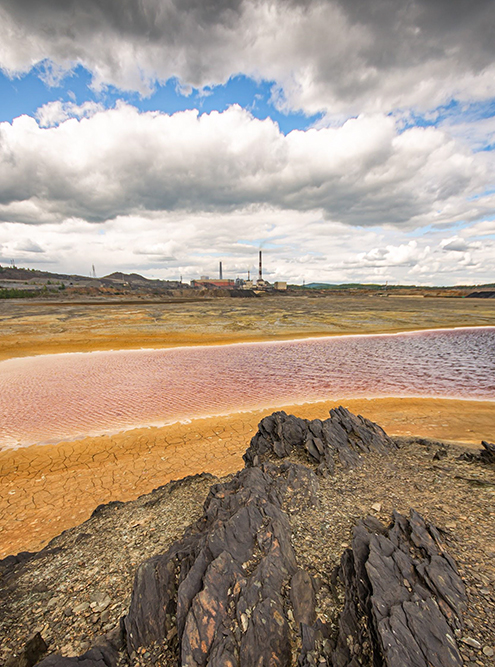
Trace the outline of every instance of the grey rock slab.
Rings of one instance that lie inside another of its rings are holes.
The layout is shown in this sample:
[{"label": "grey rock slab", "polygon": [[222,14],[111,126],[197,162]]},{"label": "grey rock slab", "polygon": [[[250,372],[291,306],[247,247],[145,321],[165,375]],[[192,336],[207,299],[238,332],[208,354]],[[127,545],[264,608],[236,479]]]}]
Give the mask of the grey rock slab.
[{"label": "grey rock slab", "polygon": [[269,458],[285,458],[296,452],[303,455],[309,463],[317,464],[319,473],[331,474],[336,463],[348,468],[359,466],[362,461],[362,455],[372,452],[384,454],[396,448],[395,444],[378,425],[360,416],[354,415],[344,407],[330,410],[330,417],[325,420],[302,420],[281,411],[264,418],[259,424],[259,428],[243,458],[247,466],[258,466]]}]

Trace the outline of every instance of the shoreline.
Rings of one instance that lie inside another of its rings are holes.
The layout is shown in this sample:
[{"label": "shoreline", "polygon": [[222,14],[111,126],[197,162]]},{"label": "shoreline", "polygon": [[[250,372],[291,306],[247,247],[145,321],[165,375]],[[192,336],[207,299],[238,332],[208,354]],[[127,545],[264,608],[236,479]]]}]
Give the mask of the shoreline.
[{"label": "shoreline", "polygon": [[[203,304],[161,304],[137,306],[106,304],[104,314],[97,308],[69,305],[46,310],[43,306],[24,308],[24,304],[0,304],[0,360],[32,358],[45,354],[161,350],[181,347],[284,342],[347,336],[400,335],[442,330],[493,328],[495,324],[495,303],[461,300],[453,306],[444,299],[402,299],[400,306],[385,300],[355,297],[336,300],[331,298],[252,302],[213,301]],[[222,476],[242,468],[242,456],[262,417],[278,408],[269,407],[216,417],[199,417],[187,423],[126,429],[115,433],[50,444],[0,450],[0,540],[4,554],[42,548],[51,538],[87,519],[97,505],[115,500],[131,500],[171,480],[206,471]],[[495,400],[387,397],[368,399],[345,399],[286,405],[279,408],[305,418],[326,418],[329,408],[341,404],[381,425],[389,434],[431,438],[478,448],[481,439],[493,442],[495,431]]]},{"label": "shoreline", "polygon": [[[199,418],[185,424],[177,423],[169,426],[135,429],[110,436],[88,437],[75,441],[0,451],[0,539],[2,546],[0,557],[25,550],[32,551],[43,547],[51,538],[87,519],[98,505],[117,500],[123,501],[132,500],[172,480],[206,471],[220,477],[236,472],[243,466],[242,456],[261,419],[273,412],[273,408],[215,418]],[[353,412],[380,424],[389,435],[424,438],[447,442],[467,448],[478,449],[481,440],[493,441],[495,430],[495,402],[436,399],[381,398],[329,401],[284,407],[285,411],[307,419],[326,418],[330,408],[342,404]]]},{"label": "shoreline", "polygon": [[[495,329],[495,323],[484,325],[462,325],[449,327],[441,325],[434,327],[430,326],[413,328],[407,327],[403,328],[393,327],[389,330],[381,329],[374,331],[357,332],[351,329],[337,332],[286,333],[252,336],[228,334],[214,335],[208,334],[206,342],[203,334],[180,334],[175,337],[168,335],[166,342],[157,346],[155,341],[149,345],[139,345],[134,343],[135,335],[130,342],[128,336],[123,335],[123,340],[118,340],[118,346],[115,346],[115,338],[105,343],[85,340],[83,346],[82,341],[48,342],[36,345],[36,352],[32,351],[33,343],[23,346],[28,350],[21,353],[22,345],[11,352],[3,350],[0,344],[0,362],[11,360],[19,360],[47,356],[77,354],[158,351],[170,349],[180,349],[258,344],[278,344],[286,342],[340,338],[383,337],[388,336],[411,335],[430,332],[487,329]],[[184,338],[190,338],[189,342],[184,342]]]},{"label": "shoreline", "polygon": [[[196,422],[241,418],[245,416],[249,417],[258,414],[266,415],[278,411],[282,411],[293,414],[299,411],[318,411],[321,407],[354,404],[372,404],[382,401],[388,402],[401,401],[417,401],[425,403],[432,402],[442,402],[484,404],[492,405],[495,412],[495,397],[491,399],[459,396],[397,395],[385,396],[349,396],[338,398],[329,398],[314,400],[304,400],[283,404],[276,404],[236,410],[223,413],[200,415],[177,419],[167,422],[136,423],[122,428],[105,430],[101,429],[70,437],[27,444],[7,445],[0,444],[0,455],[4,452],[23,450],[30,448],[55,447],[62,444],[68,444],[103,438],[124,437],[136,432],[159,430],[177,426],[189,427],[193,428]],[[463,444],[474,444],[462,437],[447,441],[453,444],[457,442]],[[379,416],[383,423],[387,423],[386,416]],[[391,435],[404,435],[401,433],[391,433]]]},{"label": "shoreline", "polygon": [[[86,438],[111,437],[128,434],[136,430],[168,428],[176,424],[189,424],[197,420],[233,418],[258,412],[272,412],[276,410],[286,410],[293,412],[308,407],[332,403],[363,401],[396,400],[441,400],[446,401],[491,402],[495,404],[495,396],[468,397],[457,394],[407,394],[403,393],[373,394],[368,393],[364,395],[329,395],[316,398],[308,398],[301,396],[286,403],[276,399],[258,403],[252,402],[240,407],[234,406],[223,412],[209,413],[199,411],[189,414],[170,415],[167,420],[133,421],[117,423],[108,427],[95,427],[88,431],[67,433],[44,439],[38,435],[35,442],[33,437],[23,443],[7,437],[4,442],[0,441],[0,452],[21,449],[33,446],[42,447],[80,441]],[[252,346],[279,346],[296,342],[329,341],[335,339],[358,338],[382,338],[420,335],[427,333],[488,330],[495,331],[495,325],[480,325],[466,326],[462,326],[418,329],[381,333],[374,332],[309,336],[276,340],[243,341],[218,343],[209,341],[200,345],[194,344],[163,347],[82,351],[47,354],[41,353],[0,361],[0,369],[3,363],[11,365],[21,364],[20,368],[31,360],[58,356],[64,358],[69,356],[96,355],[148,354],[152,352],[165,352],[169,350],[180,350]]]}]

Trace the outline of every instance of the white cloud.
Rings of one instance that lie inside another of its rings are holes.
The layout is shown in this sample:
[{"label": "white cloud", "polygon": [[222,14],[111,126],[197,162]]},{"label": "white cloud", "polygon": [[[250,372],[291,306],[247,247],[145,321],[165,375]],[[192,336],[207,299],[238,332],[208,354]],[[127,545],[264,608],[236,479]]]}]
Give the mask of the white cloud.
[{"label": "white cloud", "polygon": [[12,74],[28,71],[35,63],[45,63],[45,77],[56,82],[62,70],[81,63],[93,73],[95,87],[109,85],[148,93],[156,81],[177,77],[183,90],[223,83],[237,73],[275,82],[275,95],[281,105],[312,112],[323,110],[333,115],[383,111],[412,106],[428,110],[451,99],[484,99],[495,96],[493,25],[493,3],[483,0],[442,2],[429,0],[365,2],[354,0],[179,0],[144,0],[140,3],[90,0],[61,3],[51,0],[2,0],[0,11],[0,66]]},{"label": "white cloud", "polygon": [[463,235],[470,237],[476,236],[475,237],[495,236],[495,220],[485,220],[477,223],[473,225],[467,229],[463,231]]},{"label": "white cloud", "polygon": [[367,252],[358,254],[355,261],[357,265],[362,265],[376,267],[414,266],[421,260],[425,259],[430,253],[430,247],[420,248],[417,241],[413,240],[405,244],[401,244],[398,246],[390,245],[380,248],[374,248]]},{"label": "white cloud", "polygon": [[[232,75],[243,74],[273,83],[272,98],[280,109],[327,113],[315,129],[283,135],[272,120],[259,121],[237,106],[223,112],[141,113],[125,103],[107,111],[95,104],[52,102],[40,108],[35,119],[24,116],[0,125],[0,261],[46,262],[57,270],[88,272],[93,262],[104,271],[130,269],[172,277],[214,273],[221,254],[232,273],[246,271],[261,239],[266,243],[271,279],[343,281],[364,280],[474,282],[492,281],[495,194],[493,190],[494,152],[480,151],[494,142],[494,119],[445,122],[441,128],[414,128],[403,131],[403,121],[451,100],[484,100],[495,96],[495,44],[490,34],[494,4],[488,0],[460,1],[262,0],[92,0],[59,2],[55,0],[0,0],[0,66],[13,77],[36,66],[45,81],[54,86],[64,73],[80,63],[93,73],[93,87],[115,86],[148,94],[156,83],[176,76],[182,93],[226,82]],[[433,230],[412,240],[408,232],[428,225]]]},{"label": "white cloud", "polygon": [[483,245],[479,242],[468,242],[459,236],[455,236],[450,238],[442,240],[440,246],[444,251],[465,252],[469,251],[471,249],[479,248]]},{"label": "white cloud", "polygon": [[103,110],[102,105],[89,101],[79,105],[72,103],[63,103],[60,101],[53,101],[44,105],[37,110],[36,115],[39,125],[43,128],[54,127],[71,118],[87,118],[92,116],[96,113]]},{"label": "white cloud", "polygon": [[35,224],[75,217],[97,222],[145,211],[225,211],[256,206],[270,206],[286,210],[318,211],[328,220],[362,226],[388,224],[412,228],[427,224],[450,224],[461,217],[474,220],[484,215],[493,203],[493,195],[482,196],[492,175],[484,155],[471,153],[442,131],[432,128],[414,128],[399,134],[392,118],[378,114],[348,120],[341,127],[293,131],[285,137],[271,119],[260,121],[236,105],[224,111],[201,115],[196,111],[177,112],[171,116],[157,112],[140,113],[133,107],[120,103],[115,109],[103,111],[93,108],[51,106],[39,112],[44,124],[51,124],[57,114],[76,114],[53,127],[41,127],[33,118],[22,116],[9,123],[0,123],[0,220]]},{"label": "white cloud", "polygon": [[[217,276],[219,259],[223,261],[224,275],[230,277],[256,275],[259,244],[263,240],[265,276],[271,281],[279,279],[297,283],[319,281],[332,283],[353,282],[381,282],[413,284],[478,284],[493,281],[493,261],[495,241],[490,239],[466,252],[443,250],[446,234],[440,230],[413,239],[402,229],[354,228],[339,223],[324,221],[313,212],[281,211],[267,206],[235,212],[189,214],[174,212],[119,217],[102,225],[73,219],[63,223],[38,226],[10,223],[0,224],[0,263],[7,264],[12,258],[20,265],[36,267],[42,265],[52,271],[89,275],[93,263],[99,276],[116,271],[133,271],[152,277],[175,279],[182,275],[186,281],[201,275]],[[41,246],[45,252],[37,255],[21,249],[26,239]]]}]

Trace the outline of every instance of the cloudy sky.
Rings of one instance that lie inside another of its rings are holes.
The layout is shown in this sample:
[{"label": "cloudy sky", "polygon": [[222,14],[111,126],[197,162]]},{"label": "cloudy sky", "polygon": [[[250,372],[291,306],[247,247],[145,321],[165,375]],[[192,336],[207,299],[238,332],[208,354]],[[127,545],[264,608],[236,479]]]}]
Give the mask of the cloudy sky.
[{"label": "cloudy sky", "polygon": [[117,270],[139,272],[150,277],[191,279],[201,274],[215,275],[220,258],[229,277],[244,276],[255,267],[258,247],[264,247],[268,280],[426,284],[477,284],[495,281],[495,3],[487,0],[0,0],[0,263],[88,275],[94,263],[98,276]]}]

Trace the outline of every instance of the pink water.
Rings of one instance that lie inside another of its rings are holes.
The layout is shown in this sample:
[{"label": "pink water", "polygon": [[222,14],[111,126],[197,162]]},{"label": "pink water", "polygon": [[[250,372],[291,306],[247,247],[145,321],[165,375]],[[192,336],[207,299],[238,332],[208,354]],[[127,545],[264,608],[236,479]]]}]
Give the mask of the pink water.
[{"label": "pink water", "polygon": [[321,400],[358,397],[401,396],[444,397],[495,400],[495,328],[473,328],[385,335],[349,336],[293,341],[151,350],[101,352],[40,356],[0,362],[0,447],[25,446],[117,431],[137,426],[162,424],[197,417]]}]

